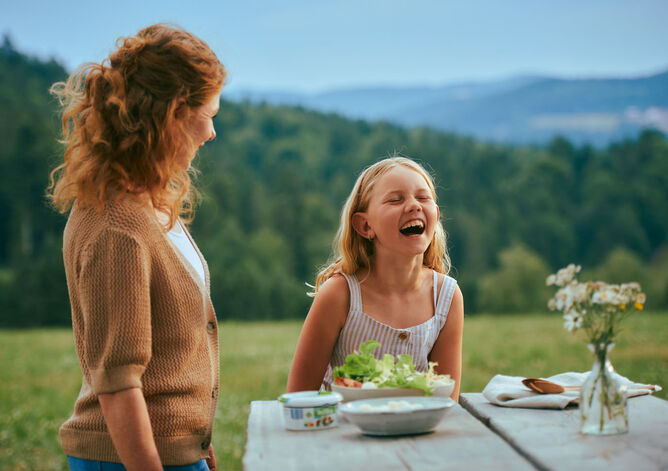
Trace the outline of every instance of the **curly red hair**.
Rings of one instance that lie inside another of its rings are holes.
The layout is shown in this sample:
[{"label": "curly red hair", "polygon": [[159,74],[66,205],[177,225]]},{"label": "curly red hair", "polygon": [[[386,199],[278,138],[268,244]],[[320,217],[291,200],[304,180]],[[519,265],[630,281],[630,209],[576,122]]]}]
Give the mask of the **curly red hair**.
[{"label": "curly red hair", "polygon": [[206,43],[192,34],[177,27],[159,24],[142,29],[134,36],[118,39],[116,50],[102,63],[88,63],[81,66],[64,82],[55,83],[51,89],[63,108],[62,118],[63,144],[65,144],[64,162],[51,172],[47,194],[54,206],[62,213],[68,212],[74,202],[103,209],[111,198],[121,198],[127,195],[148,195],[155,208],[170,215],[169,228],[179,216],[189,219],[193,213],[195,192],[191,187],[190,176],[180,163],[184,152],[196,152],[196,147],[185,127],[192,111],[220,92],[226,76],[224,67]]}]

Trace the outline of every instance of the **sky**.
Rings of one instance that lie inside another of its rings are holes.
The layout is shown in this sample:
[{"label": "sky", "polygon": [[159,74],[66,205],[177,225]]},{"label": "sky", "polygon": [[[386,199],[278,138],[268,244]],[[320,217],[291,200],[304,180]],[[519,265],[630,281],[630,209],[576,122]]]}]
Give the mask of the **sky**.
[{"label": "sky", "polygon": [[104,60],[112,50],[117,37],[132,35],[145,26],[159,22],[176,23],[205,40],[228,69],[228,89],[314,92],[359,87],[435,86],[467,81],[493,81],[531,73],[565,78],[642,76],[668,70],[668,0],[440,0],[237,0],[233,1],[135,0],[96,1],[68,0],[0,0],[0,34],[8,34],[17,50],[43,58],[55,58],[71,71],[83,62]]}]

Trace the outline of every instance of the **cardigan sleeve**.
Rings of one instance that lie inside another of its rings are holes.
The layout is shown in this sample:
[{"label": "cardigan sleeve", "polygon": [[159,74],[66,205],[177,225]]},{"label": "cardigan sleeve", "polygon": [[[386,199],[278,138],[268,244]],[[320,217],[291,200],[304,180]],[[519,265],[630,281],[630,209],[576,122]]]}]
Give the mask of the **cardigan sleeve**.
[{"label": "cardigan sleeve", "polygon": [[80,346],[82,359],[87,365],[90,376],[90,383],[94,394],[109,393],[142,386],[141,378],[151,358],[151,309],[150,286],[150,258],[147,249],[134,236],[112,229],[105,229],[89,242],[87,248],[82,255],[81,268],[77,289],[83,314],[83,341]]}]

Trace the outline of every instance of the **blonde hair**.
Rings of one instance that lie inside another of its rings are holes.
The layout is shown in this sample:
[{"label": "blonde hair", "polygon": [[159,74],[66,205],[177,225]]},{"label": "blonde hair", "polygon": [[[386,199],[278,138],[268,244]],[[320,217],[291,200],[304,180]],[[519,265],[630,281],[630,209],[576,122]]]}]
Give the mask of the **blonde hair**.
[{"label": "blonde hair", "polygon": [[195,152],[196,146],[186,129],[191,112],[221,91],[226,74],[223,65],[205,42],[188,32],[177,27],[159,24],[142,29],[134,36],[118,39],[116,50],[102,63],[88,63],[81,66],[64,82],[55,83],[50,89],[63,107],[62,120],[63,144],[65,144],[64,162],[51,172],[47,195],[54,207],[63,213],[68,211],[75,200],[84,205],[103,209],[111,198],[147,194],[155,208],[169,215],[168,227],[172,227],[179,216],[190,217],[193,212],[195,193],[191,186],[190,176],[179,161],[184,152]]},{"label": "blonde hair", "polygon": [[[433,180],[430,174],[418,163],[408,158],[396,155],[377,162],[364,170],[360,175],[343,207],[340,218],[340,224],[334,240],[332,261],[321,270],[316,277],[314,291],[308,295],[314,296],[322,284],[337,273],[353,274],[361,269],[370,268],[373,256],[373,242],[363,237],[354,230],[352,223],[353,215],[358,212],[363,212],[367,210],[371,195],[377,181],[391,170],[399,166],[410,168],[420,174],[428,184],[435,202],[437,197]],[[432,242],[424,253],[423,265],[443,274],[449,273],[451,266],[446,244],[446,234],[440,219],[437,222]]]}]

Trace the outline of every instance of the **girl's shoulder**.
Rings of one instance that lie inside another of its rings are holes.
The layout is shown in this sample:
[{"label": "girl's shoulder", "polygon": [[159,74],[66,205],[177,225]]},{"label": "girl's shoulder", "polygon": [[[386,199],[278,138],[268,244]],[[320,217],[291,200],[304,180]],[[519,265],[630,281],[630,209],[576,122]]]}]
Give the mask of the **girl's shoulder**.
[{"label": "girl's shoulder", "polygon": [[324,282],[319,288],[315,296],[312,309],[318,312],[326,312],[328,317],[341,318],[344,322],[348,313],[350,305],[350,293],[346,278],[341,274],[335,274]]},{"label": "girl's shoulder", "polygon": [[[434,270],[433,269],[433,273],[437,276],[436,277],[439,287],[449,285],[458,285],[457,280],[453,277],[447,274]],[[432,268],[427,270],[432,271]]]},{"label": "girl's shoulder", "polygon": [[437,291],[437,297],[440,301],[442,299],[448,309],[450,309],[453,304],[461,303],[462,299],[462,294],[456,279],[446,274],[440,272],[434,271],[436,275]]},{"label": "girl's shoulder", "polygon": [[334,297],[338,298],[347,293],[349,293],[348,282],[343,274],[339,273],[336,273],[325,281],[319,288],[316,294],[316,297],[320,297],[329,298]]}]

